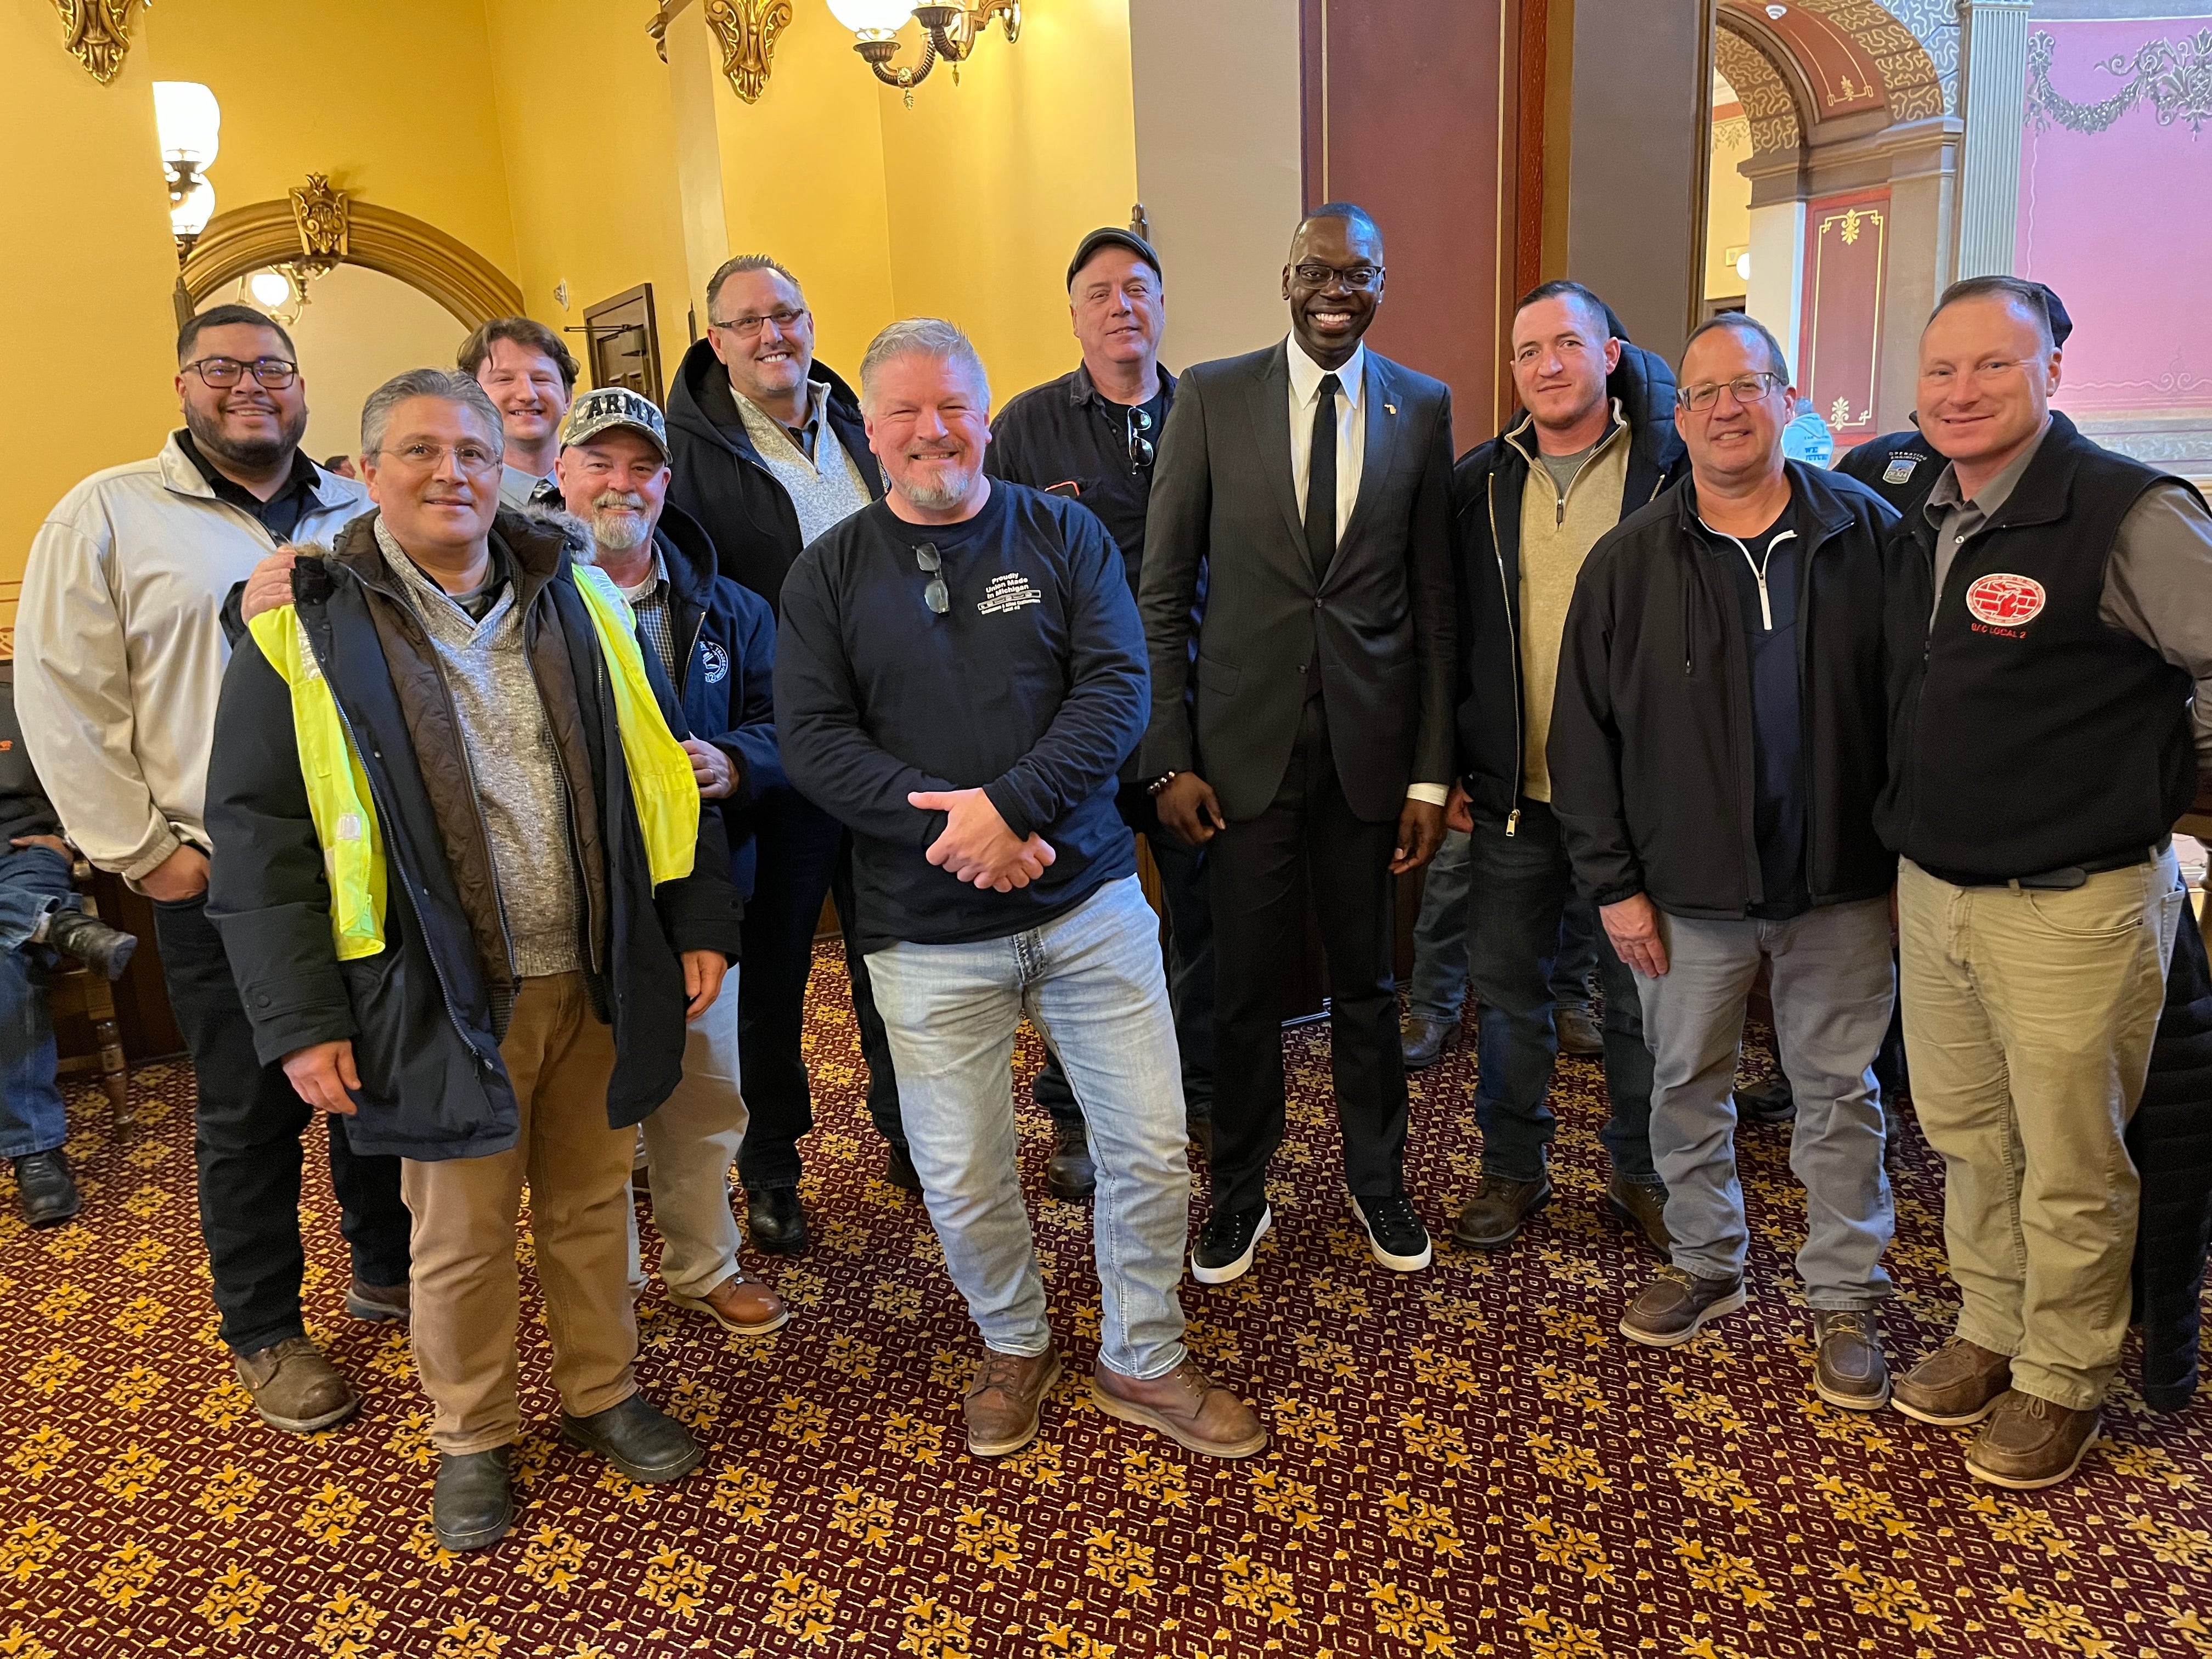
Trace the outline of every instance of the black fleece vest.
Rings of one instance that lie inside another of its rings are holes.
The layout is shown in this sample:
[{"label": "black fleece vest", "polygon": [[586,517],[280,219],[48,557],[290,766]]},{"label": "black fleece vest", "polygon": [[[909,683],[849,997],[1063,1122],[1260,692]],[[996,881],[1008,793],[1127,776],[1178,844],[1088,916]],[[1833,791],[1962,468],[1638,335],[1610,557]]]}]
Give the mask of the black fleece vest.
[{"label": "black fleece vest", "polygon": [[2064,416],[2056,415],[2034,459],[1991,522],[1960,547],[1929,628],[1934,530],[1923,514],[1899,529],[1912,539],[1899,550],[1919,579],[1892,583],[1888,638],[1898,659],[1918,666],[1905,680],[1893,737],[1893,789],[1883,815],[1885,840],[1923,866],[1991,879],[2011,879],[2145,849],[2166,836],[2195,797],[2196,771],[2189,716],[2191,679],[2131,635],[2099,617],[2109,557],[2123,520],[2150,486],[2173,479],[2082,438]]}]

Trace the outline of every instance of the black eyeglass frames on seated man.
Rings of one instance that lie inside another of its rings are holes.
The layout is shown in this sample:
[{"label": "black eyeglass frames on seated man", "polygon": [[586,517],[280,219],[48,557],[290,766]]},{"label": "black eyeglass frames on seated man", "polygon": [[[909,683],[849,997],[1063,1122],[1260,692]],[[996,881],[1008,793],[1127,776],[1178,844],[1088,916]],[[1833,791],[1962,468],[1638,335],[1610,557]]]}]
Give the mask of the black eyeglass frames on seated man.
[{"label": "black eyeglass frames on seated man", "polygon": [[925,590],[925,600],[929,611],[939,617],[947,614],[950,608],[949,592],[942,574],[941,560],[934,544],[924,543],[915,549],[918,568],[929,574],[930,580]]}]

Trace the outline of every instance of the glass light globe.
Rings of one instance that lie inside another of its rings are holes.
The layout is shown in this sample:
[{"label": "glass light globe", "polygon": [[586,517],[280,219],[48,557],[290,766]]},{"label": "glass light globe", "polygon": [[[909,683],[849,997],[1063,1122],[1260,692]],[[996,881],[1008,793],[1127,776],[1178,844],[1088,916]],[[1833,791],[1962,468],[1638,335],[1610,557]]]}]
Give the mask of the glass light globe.
[{"label": "glass light globe", "polygon": [[197,82],[157,82],[154,83],[158,135],[165,163],[181,164],[203,172],[215,161],[219,152],[220,107],[210,88]]},{"label": "glass light globe", "polygon": [[1738,256],[1735,263],[1735,270],[1739,280],[1747,282],[1751,266],[1750,256],[1747,252]]},{"label": "glass light globe", "polygon": [[216,191],[210,181],[203,176],[197,179],[191,190],[182,201],[173,205],[170,215],[173,235],[182,237],[196,236],[203,231],[216,211]]},{"label": "glass light globe", "polygon": [[265,270],[253,274],[248,280],[247,288],[254,301],[265,310],[273,310],[286,304],[292,298],[292,283],[283,273],[272,270]]},{"label": "glass light globe", "polygon": [[914,7],[910,0],[825,0],[830,10],[842,27],[857,34],[893,34],[909,19]]}]

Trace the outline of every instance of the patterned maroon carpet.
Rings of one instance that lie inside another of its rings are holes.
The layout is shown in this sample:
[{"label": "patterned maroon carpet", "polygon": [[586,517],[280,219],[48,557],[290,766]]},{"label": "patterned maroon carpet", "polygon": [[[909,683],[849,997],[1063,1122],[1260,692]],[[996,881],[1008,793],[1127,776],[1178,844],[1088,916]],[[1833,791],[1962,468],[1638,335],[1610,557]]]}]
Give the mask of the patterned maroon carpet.
[{"label": "patterned maroon carpet", "polygon": [[[426,1419],[404,1339],[343,1316],[343,1256],[326,1180],[313,1187],[310,1322],[368,1394],[356,1420],[307,1442],[260,1426],[216,1346],[192,1197],[188,1073],[167,1068],[141,1077],[138,1126],[113,1135],[90,1094],[72,1097],[88,1200],[78,1224],[46,1234],[0,1220],[0,1298],[13,1350],[0,1364],[0,1659],[140,1654],[592,1659],[684,1654],[1025,1659],[1443,1655],[1565,1659],[2212,1655],[2212,1433],[2206,1407],[2159,1419],[2124,1389],[2101,1449],[2071,1487],[2015,1501],[1963,1477],[1959,1435],[1824,1409],[1807,1388],[1807,1320],[1785,1266],[1802,1225],[1781,1131],[1750,1131],[1745,1170],[1755,1231],[1753,1305],[1673,1354],[1629,1346],[1613,1324],[1649,1267],[1599,1215],[1595,1066],[1567,1063],[1555,1203],[1517,1251],[1492,1260],[1445,1251],[1430,1273],[1401,1278],[1374,1267],[1345,1218],[1321,1031],[1295,1034],[1293,1128],[1272,1195],[1279,1225],[1247,1280],[1188,1296],[1194,1347],[1270,1418],[1277,1441],[1263,1459],[1217,1466],[1098,1415],[1080,1397],[1097,1322],[1086,1210],[1043,1198],[1044,1120],[1028,1120],[1024,1163],[1059,1324],[1077,1361],[1034,1449],[994,1467],[964,1455],[956,1396],[973,1344],[919,1204],[884,1184],[837,963],[823,958],[811,1054],[825,1109],[809,1149],[820,1243],[800,1263],[765,1262],[798,1310],[778,1337],[744,1342],[647,1297],[645,1383],[714,1444],[707,1470],[675,1489],[639,1489],[543,1434],[556,1412],[536,1332],[526,1358],[527,1506],[517,1534],[491,1553],[455,1559],[428,1540]],[[1908,1125],[1900,1146],[1893,1353],[1914,1354],[1948,1323],[1934,1160]],[[1443,1229],[1477,1164],[1465,1053],[1417,1081],[1413,1183],[1432,1228]]]}]

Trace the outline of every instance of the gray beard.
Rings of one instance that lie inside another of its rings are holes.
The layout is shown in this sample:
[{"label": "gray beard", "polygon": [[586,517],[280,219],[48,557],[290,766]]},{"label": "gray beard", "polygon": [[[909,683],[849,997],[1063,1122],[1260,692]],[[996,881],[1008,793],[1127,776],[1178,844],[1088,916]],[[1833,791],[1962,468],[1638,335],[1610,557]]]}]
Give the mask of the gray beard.
[{"label": "gray beard", "polygon": [[589,523],[592,540],[599,550],[617,556],[632,551],[649,538],[653,526],[643,514],[637,513],[618,514],[596,511],[590,515]]},{"label": "gray beard", "polygon": [[981,468],[974,468],[958,474],[947,476],[941,486],[931,489],[902,483],[896,486],[900,493],[915,506],[929,511],[945,511],[959,506],[972,494],[981,475]]},{"label": "gray beard", "polygon": [[226,438],[219,424],[188,404],[183,410],[186,427],[197,447],[208,457],[248,472],[272,471],[296,450],[309,422],[303,410],[289,423],[281,439],[240,442]]}]

